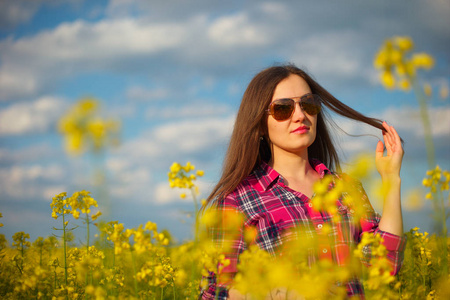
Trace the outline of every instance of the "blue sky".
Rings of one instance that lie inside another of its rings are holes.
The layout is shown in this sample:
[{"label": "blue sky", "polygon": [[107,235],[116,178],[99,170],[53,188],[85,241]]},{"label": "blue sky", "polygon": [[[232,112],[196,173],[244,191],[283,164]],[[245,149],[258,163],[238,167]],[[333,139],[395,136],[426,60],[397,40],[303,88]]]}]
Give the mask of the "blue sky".
[{"label": "blue sky", "polygon": [[[92,185],[92,161],[89,157],[73,158],[64,153],[62,137],[56,131],[56,123],[72,104],[84,96],[92,96],[102,101],[103,114],[122,120],[121,146],[106,153],[102,161],[107,173],[109,201],[108,208],[101,203],[100,210],[109,211],[108,220],[117,220],[129,228],[151,220],[168,229],[180,240],[190,235],[190,220],[184,212],[193,210],[192,200],[178,198],[179,191],[169,189],[166,174],[173,160],[182,163],[190,161],[207,174],[199,183],[204,197],[217,180],[240,99],[250,79],[261,69],[280,62],[292,62],[307,69],[321,84],[342,101],[365,114],[386,120],[395,126],[405,141],[404,165],[402,170],[405,229],[417,226],[431,231],[430,205],[426,204],[418,212],[408,208],[409,191],[420,186],[427,168],[422,126],[414,93],[383,90],[378,80],[378,73],[373,67],[373,57],[384,40],[395,35],[408,35],[415,41],[415,51],[429,53],[435,57],[436,65],[431,71],[419,73],[420,81],[431,83],[434,97],[429,103],[437,158],[442,168],[450,169],[450,107],[448,99],[443,101],[437,96],[440,88],[450,84],[450,4],[447,0],[425,1],[239,1],[183,0],[163,1],[117,0],[105,1],[8,0],[0,2],[0,210],[4,226],[0,230],[9,240],[16,231],[27,231],[33,238],[50,235],[57,224],[51,218],[50,204],[52,196],[63,191],[91,190],[98,199],[99,194]],[[374,151],[377,138],[370,136],[354,138],[340,134],[340,146],[347,159],[362,151]],[[337,118],[338,124],[349,133],[381,135],[378,131]]]}]

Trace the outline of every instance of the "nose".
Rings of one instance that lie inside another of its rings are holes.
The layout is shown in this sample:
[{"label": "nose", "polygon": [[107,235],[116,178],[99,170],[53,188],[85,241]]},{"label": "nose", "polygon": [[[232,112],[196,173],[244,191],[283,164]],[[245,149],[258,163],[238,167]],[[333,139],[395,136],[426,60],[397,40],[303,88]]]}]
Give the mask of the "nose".
[{"label": "nose", "polygon": [[305,114],[302,108],[301,107],[300,102],[296,102],[295,105],[293,114],[292,119],[295,120],[303,121],[305,118]]}]

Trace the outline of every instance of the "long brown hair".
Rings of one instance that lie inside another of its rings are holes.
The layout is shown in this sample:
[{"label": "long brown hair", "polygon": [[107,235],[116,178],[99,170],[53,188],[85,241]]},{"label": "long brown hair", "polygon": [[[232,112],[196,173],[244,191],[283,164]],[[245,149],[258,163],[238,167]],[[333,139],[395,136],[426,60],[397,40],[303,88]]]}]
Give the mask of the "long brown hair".
[{"label": "long brown hair", "polygon": [[243,96],[237,116],[224,162],[222,176],[210,195],[207,199],[207,205],[214,199],[222,199],[234,190],[242,180],[248,176],[262,161],[269,162],[271,158],[271,146],[267,136],[267,117],[266,110],[272,99],[274,91],[278,83],[292,74],[296,74],[305,80],[314,94],[318,94],[322,99],[322,111],[318,114],[316,139],[308,149],[308,157],[317,159],[324,163],[330,170],[340,170],[340,163],[338,155],[327,125],[331,120],[323,106],[342,116],[368,124],[384,131],[381,120],[365,116],[346,105],[333,96],[313,79],[304,71],[292,64],[287,64],[268,68],[260,72],[252,79]]}]

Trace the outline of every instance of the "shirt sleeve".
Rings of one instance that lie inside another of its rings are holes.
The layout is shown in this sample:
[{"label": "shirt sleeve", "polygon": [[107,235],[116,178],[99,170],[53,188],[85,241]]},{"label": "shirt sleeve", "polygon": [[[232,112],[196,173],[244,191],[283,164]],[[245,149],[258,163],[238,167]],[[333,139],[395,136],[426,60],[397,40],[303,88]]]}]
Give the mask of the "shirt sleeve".
[{"label": "shirt sleeve", "polygon": [[[361,191],[362,203],[366,211],[366,213],[360,221],[361,225],[361,232],[358,238],[361,240],[363,232],[368,232],[380,235],[383,240],[383,244],[387,250],[387,258],[392,267],[391,274],[396,275],[400,269],[403,261],[406,244],[406,235],[401,236],[390,233],[379,229],[379,224],[381,217],[373,208],[360,182],[357,188]],[[369,244],[363,251],[363,257],[361,260],[363,264],[370,266],[371,254],[371,248]]]},{"label": "shirt sleeve", "polygon": [[211,237],[215,246],[222,250],[222,252],[229,261],[229,265],[222,268],[219,274],[211,272],[207,278],[207,286],[202,292],[201,296],[203,300],[214,299],[217,291],[219,300],[227,299],[228,295],[228,289],[231,282],[237,272],[237,266],[239,259],[239,255],[247,248],[243,236],[243,216],[239,209],[234,193],[227,195],[223,200],[217,201],[216,207],[219,219],[217,226],[210,229]]}]

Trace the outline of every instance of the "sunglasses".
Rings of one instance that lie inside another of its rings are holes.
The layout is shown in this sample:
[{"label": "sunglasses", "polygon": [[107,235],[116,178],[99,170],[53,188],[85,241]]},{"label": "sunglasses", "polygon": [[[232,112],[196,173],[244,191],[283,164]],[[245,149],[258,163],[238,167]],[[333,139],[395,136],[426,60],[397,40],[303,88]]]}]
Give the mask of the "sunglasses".
[{"label": "sunglasses", "polygon": [[[295,109],[295,104],[298,103],[303,111],[309,115],[313,116],[318,114],[321,110],[321,102],[322,100],[319,95],[309,93],[300,97],[286,98],[277,99],[271,102],[267,110],[268,114],[272,115],[275,120],[282,121],[289,119],[292,115]],[[296,98],[300,99],[299,101],[295,101]]]}]

